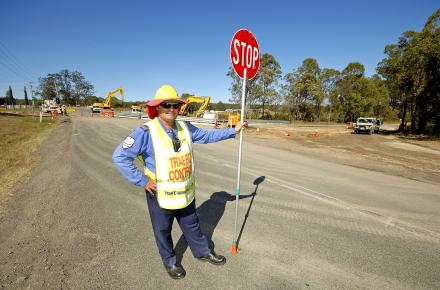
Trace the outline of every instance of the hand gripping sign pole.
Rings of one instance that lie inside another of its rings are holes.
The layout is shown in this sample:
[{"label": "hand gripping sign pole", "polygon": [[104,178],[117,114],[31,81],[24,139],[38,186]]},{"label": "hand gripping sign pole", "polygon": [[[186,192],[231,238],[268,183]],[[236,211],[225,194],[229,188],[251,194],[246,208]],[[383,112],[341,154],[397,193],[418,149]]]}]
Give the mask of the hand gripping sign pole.
[{"label": "hand gripping sign pole", "polygon": [[[232,64],[236,72],[243,81],[242,90],[240,123],[244,123],[245,108],[246,84],[247,77],[250,81],[254,77],[258,71],[260,60],[260,53],[258,44],[256,39],[251,32],[245,29],[241,29],[235,33],[232,39],[230,49]],[[240,190],[241,159],[242,153],[243,130],[240,130],[239,156],[238,157],[237,184],[235,192],[236,197],[235,220],[233,242],[231,250],[232,254],[237,254],[237,231],[238,209]]]}]

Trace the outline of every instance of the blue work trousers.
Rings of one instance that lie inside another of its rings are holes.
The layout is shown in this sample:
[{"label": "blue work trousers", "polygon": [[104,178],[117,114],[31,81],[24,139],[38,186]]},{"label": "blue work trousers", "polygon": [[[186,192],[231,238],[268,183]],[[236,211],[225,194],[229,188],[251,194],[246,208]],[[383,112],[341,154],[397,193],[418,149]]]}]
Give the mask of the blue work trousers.
[{"label": "blue work trousers", "polygon": [[172,235],[171,235],[174,218],[176,218],[187,242],[192,252],[194,257],[199,258],[210,253],[209,244],[207,239],[201,231],[198,217],[196,213],[195,200],[189,205],[183,209],[171,210],[161,208],[158,203],[156,195],[153,196],[147,192],[146,197],[153,229],[159,252],[165,266],[170,267],[176,263],[176,257],[173,246]]}]

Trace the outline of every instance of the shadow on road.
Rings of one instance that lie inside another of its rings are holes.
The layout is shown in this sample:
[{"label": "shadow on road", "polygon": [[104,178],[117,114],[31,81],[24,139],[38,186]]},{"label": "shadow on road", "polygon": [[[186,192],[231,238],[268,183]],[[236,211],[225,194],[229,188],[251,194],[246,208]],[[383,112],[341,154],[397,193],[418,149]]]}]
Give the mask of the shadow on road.
[{"label": "shadow on road", "polygon": [[[238,247],[243,231],[246,223],[249,216],[250,211],[255,197],[257,193],[257,190],[260,184],[265,180],[265,176],[261,176],[255,180],[254,181],[253,183],[255,186],[254,192],[249,195],[250,196],[252,196],[252,198],[247,211],[245,215],[245,219],[244,220],[238,236],[236,245],[238,249]],[[241,200],[241,195],[240,198]]]},{"label": "shadow on road", "polygon": [[[208,240],[210,249],[214,250],[215,246],[212,240],[213,233],[224,213],[227,202],[232,202],[236,200],[236,197],[224,191],[214,192],[209,199],[202,203],[197,209],[201,230]],[[237,245],[240,240],[252,206],[255,197],[257,193],[258,186],[265,180],[265,176],[260,176],[252,183],[256,186],[254,190],[251,194],[245,195],[240,195],[238,199],[242,199],[252,197],[252,199],[247,210],[237,241]],[[183,256],[188,246],[187,242],[183,235],[182,235],[177,242],[174,250],[175,250],[178,265],[182,262]]]}]

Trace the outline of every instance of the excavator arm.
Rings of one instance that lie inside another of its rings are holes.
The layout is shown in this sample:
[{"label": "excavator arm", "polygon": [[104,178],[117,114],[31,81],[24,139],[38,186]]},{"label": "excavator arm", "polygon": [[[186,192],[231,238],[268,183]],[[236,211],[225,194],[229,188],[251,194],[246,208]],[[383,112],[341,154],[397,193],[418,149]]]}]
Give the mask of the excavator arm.
[{"label": "excavator arm", "polygon": [[111,106],[111,98],[117,94],[119,93],[122,101],[124,101],[124,90],[123,88],[119,88],[113,91],[109,92],[105,100],[104,104],[104,108],[109,109]]},{"label": "excavator arm", "polygon": [[[191,96],[186,99],[187,103],[182,106],[180,110],[180,114],[183,115],[190,115],[192,112],[194,116],[199,117],[202,115],[205,110],[209,108],[211,98],[210,96],[206,97],[195,96]],[[200,107],[196,108],[198,106],[194,104],[200,104]]]}]

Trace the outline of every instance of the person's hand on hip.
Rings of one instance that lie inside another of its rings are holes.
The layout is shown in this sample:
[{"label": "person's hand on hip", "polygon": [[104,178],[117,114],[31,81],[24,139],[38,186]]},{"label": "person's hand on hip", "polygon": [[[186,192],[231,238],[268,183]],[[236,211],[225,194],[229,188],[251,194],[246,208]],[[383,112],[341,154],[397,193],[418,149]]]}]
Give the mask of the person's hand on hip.
[{"label": "person's hand on hip", "polygon": [[147,184],[145,186],[145,190],[149,192],[150,194],[154,196],[157,189],[156,181],[154,180],[149,180]]}]

